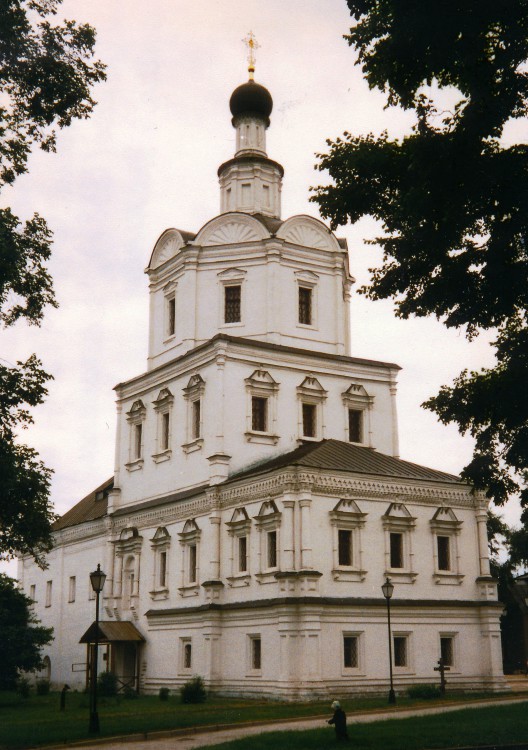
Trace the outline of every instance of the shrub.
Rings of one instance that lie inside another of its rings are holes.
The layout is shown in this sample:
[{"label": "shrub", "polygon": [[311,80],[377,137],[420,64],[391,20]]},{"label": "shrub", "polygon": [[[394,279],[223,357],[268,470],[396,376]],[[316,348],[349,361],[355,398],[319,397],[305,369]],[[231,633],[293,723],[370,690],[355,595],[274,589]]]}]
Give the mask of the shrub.
[{"label": "shrub", "polygon": [[438,698],[442,695],[438,686],[430,684],[417,684],[419,685],[414,685],[408,688],[407,693],[409,698],[431,699]]},{"label": "shrub", "polygon": [[123,695],[125,699],[129,699],[133,700],[138,698],[138,694],[136,690],[129,685],[125,685],[124,689],[123,690]]},{"label": "shrub", "polygon": [[28,698],[30,694],[30,683],[28,679],[24,677],[18,677],[16,684],[16,692],[23,698]]},{"label": "shrub", "polygon": [[36,689],[37,695],[43,696],[49,694],[50,688],[50,684],[49,680],[45,679],[41,679],[36,681]]},{"label": "shrub", "polygon": [[117,695],[117,679],[116,675],[111,672],[105,672],[101,672],[98,678],[98,691],[99,695],[104,696],[113,696]]},{"label": "shrub", "polygon": [[159,691],[159,699],[162,701],[167,701],[169,697],[170,690],[166,687],[161,687]]},{"label": "shrub", "polygon": [[200,676],[194,676],[192,679],[185,683],[181,689],[181,702],[189,704],[202,703],[206,701],[206,692],[203,680]]}]

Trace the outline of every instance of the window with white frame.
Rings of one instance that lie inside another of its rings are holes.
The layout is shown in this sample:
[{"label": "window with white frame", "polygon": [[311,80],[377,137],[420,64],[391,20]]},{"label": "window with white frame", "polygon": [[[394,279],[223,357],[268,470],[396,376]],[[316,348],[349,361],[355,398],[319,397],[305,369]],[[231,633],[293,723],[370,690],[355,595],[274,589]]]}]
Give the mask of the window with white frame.
[{"label": "window with white frame", "polygon": [[327,396],[327,392],[316,378],[312,376],[307,376],[297,388],[297,396],[299,407],[299,440],[320,440],[324,438],[324,414],[323,409]]},{"label": "window with white frame", "polygon": [[172,428],[171,421],[174,398],[172,392],[167,388],[162,388],[153,404],[157,417],[157,424],[156,447],[152,457],[156,463],[164,462],[170,459],[172,454],[171,446],[172,442]]},{"label": "window with white frame", "polygon": [[186,673],[191,672],[192,668],[192,642],[191,638],[180,638],[180,671]]},{"label": "window with white frame", "polygon": [[205,383],[203,379],[198,373],[190,377],[187,388],[183,389],[185,399],[187,402],[187,441],[182,447],[186,453],[201,449],[203,442],[203,400],[205,392]]},{"label": "window with white frame", "polygon": [[244,315],[243,309],[244,305],[244,283],[246,274],[245,270],[238,268],[230,268],[220,272],[217,276],[221,293],[220,298],[220,325],[224,327],[235,326],[239,326],[243,323]]},{"label": "window with white frame", "polygon": [[450,507],[442,507],[437,509],[430,521],[430,525],[433,541],[433,550],[434,570],[433,577],[436,584],[458,585],[462,583],[464,576],[461,572],[458,547],[458,539],[461,532],[462,524]]},{"label": "window with white frame", "polygon": [[70,576],[69,578],[68,595],[68,602],[71,603],[75,602],[76,594],[76,577],[74,576]]},{"label": "window with white frame", "polygon": [[171,539],[170,535],[165,527],[159,527],[151,540],[151,547],[154,554],[152,576],[152,584],[150,594],[151,598],[155,600],[164,599],[168,598],[169,592],[169,576],[168,557]]},{"label": "window with white frame", "polygon": [[451,634],[440,634],[440,658],[442,659],[443,665],[452,668],[456,666],[455,643],[455,635],[450,633]]},{"label": "window with white frame", "polygon": [[400,668],[406,670],[410,668],[409,639],[408,634],[393,634],[393,665],[396,669]]},{"label": "window with white frame", "polygon": [[244,507],[235,509],[230,521],[226,524],[228,528],[228,533],[231,543],[231,573],[227,580],[230,587],[244,586],[249,585],[250,575],[249,542],[251,526],[251,521]]},{"label": "window with white frame", "polygon": [[29,590],[29,597],[33,603],[37,602],[36,601],[36,586],[35,584],[31,584]]},{"label": "window with white frame", "polygon": [[414,572],[413,537],[416,520],[403,503],[395,502],[390,504],[382,518],[383,527],[385,532],[385,575],[390,577],[399,583],[414,583],[418,573]]},{"label": "window with white frame", "polygon": [[260,673],[262,668],[262,642],[260,634],[252,634],[248,636],[248,667],[250,672],[254,674],[256,673]]},{"label": "window with white frame", "polygon": [[51,607],[52,601],[52,581],[50,580],[46,582],[46,585],[45,607]]},{"label": "window with white frame", "polygon": [[267,371],[259,369],[253,372],[251,376],[245,379],[247,404],[247,416],[245,437],[248,442],[274,444],[278,443],[279,437],[276,433],[277,409],[277,397],[279,385]]},{"label": "window with white frame", "polygon": [[317,328],[317,289],[319,278],[316,274],[310,271],[301,271],[295,273],[297,288],[297,325],[304,327]]},{"label": "window with white frame", "polygon": [[115,592],[116,597],[121,597],[123,608],[134,609],[138,601],[139,595],[141,560],[141,553],[143,540],[136,527],[127,527],[120,532],[119,538],[115,544],[115,553],[116,557],[115,566],[116,571]]},{"label": "window with white frame", "polygon": [[342,671],[345,673],[351,670],[359,671],[361,667],[361,655],[360,651],[361,643],[361,634],[353,632],[344,632],[342,638]]},{"label": "window with white frame", "polygon": [[126,419],[129,426],[129,456],[128,461],[125,465],[128,471],[134,471],[142,468],[143,464],[144,446],[144,426],[146,415],[146,408],[141,400],[136,400],[126,415]]},{"label": "window with white frame", "polygon": [[345,407],[345,431],[347,441],[354,443],[370,445],[370,415],[374,399],[370,396],[362,385],[353,382],[342,394],[342,400]]},{"label": "window with white frame", "polygon": [[263,503],[255,520],[256,527],[259,535],[260,557],[260,562],[261,570],[255,575],[260,584],[275,581],[275,575],[280,569],[280,536],[281,515],[273,499]]},{"label": "window with white frame", "polygon": [[172,282],[164,288],[165,312],[165,319],[164,326],[165,336],[167,339],[173,337],[176,332],[176,292],[177,282]]},{"label": "window with white frame", "polygon": [[182,532],[178,534],[182,550],[181,581],[179,591],[182,596],[197,595],[199,587],[199,555],[201,531],[194,519],[188,519],[185,523]]},{"label": "window with white frame", "polygon": [[342,499],[329,514],[333,535],[333,563],[332,576],[335,581],[359,581],[364,580],[366,573],[362,565],[363,552],[361,531],[365,524],[367,514],[362,512],[357,502],[352,499]]}]

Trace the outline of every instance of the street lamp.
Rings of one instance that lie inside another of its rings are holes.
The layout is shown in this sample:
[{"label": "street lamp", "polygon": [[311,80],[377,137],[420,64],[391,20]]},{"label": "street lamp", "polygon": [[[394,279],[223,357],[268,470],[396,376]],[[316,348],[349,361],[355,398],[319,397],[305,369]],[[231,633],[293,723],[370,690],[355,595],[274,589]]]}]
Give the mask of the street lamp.
[{"label": "street lamp", "polygon": [[95,733],[99,732],[99,719],[97,711],[97,675],[98,653],[99,605],[99,596],[104,586],[106,575],[100,568],[100,564],[98,564],[97,569],[90,574],[90,579],[92,588],[96,595],[96,603],[95,636],[94,649],[92,655],[91,686],[90,705],[89,733]]},{"label": "street lamp", "polygon": [[396,699],[393,687],[392,649],[392,642],[390,618],[390,601],[394,590],[394,586],[389,578],[387,577],[385,582],[382,586],[382,591],[387,603],[388,638],[389,648],[389,658],[390,680],[390,687],[388,700],[389,704],[396,704]]}]

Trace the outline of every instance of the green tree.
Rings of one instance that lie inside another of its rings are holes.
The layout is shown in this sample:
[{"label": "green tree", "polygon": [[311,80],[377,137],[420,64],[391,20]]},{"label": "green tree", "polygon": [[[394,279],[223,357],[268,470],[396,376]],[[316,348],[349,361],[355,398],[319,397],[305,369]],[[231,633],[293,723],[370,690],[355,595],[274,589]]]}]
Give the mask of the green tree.
[{"label": "green tree", "polygon": [[[104,65],[93,59],[95,32],[89,25],[68,21],[53,24],[51,20],[57,13],[61,0],[5,0],[0,7],[0,190],[13,183],[18,176],[26,172],[29,154],[35,145],[49,152],[56,148],[56,128],[66,127],[76,118],[88,118],[95,104],[89,93],[92,85],[105,78]],[[0,361],[0,547],[0,559],[11,558],[16,552],[29,553],[42,565],[42,553],[50,550],[53,515],[49,497],[51,472],[39,459],[35,451],[19,442],[19,431],[33,422],[28,408],[40,404],[47,394],[46,383],[52,377],[43,370],[40,361],[33,355],[26,361],[10,365]],[[0,324],[6,327],[25,320],[29,324],[40,325],[46,305],[56,306],[51,278],[46,267],[51,251],[51,233],[44,219],[36,214],[24,223],[7,208],[0,208]]]},{"label": "green tree", "polygon": [[[332,184],[316,188],[312,198],[334,227],[370,214],[381,223],[382,266],[372,270],[371,284],[360,291],[373,300],[393,298],[399,317],[434,315],[448,327],[462,328],[470,339],[483,330],[495,331],[496,366],[477,372],[463,371],[457,379],[424,404],[445,423],[452,423],[475,438],[474,456],[461,474],[501,506],[512,493],[518,492],[528,521],[528,390],[525,385],[528,362],[528,145],[506,142],[505,127],[528,113],[528,0],[445,0],[439,3],[428,0],[349,0],[348,5],[355,23],[346,39],[358,51],[358,62],[370,87],[386,92],[389,104],[415,113],[415,125],[407,137],[392,140],[387,134],[354,136],[349,133],[328,143],[328,153],[318,155],[318,169],[329,171]],[[452,111],[439,113],[433,104],[436,89],[448,89],[453,101]]]},{"label": "green tree", "polygon": [[42,660],[41,653],[42,647],[51,642],[53,638],[53,628],[42,627],[31,611],[31,600],[17,588],[15,580],[0,572],[0,641],[2,645],[0,652],[0,690],[8,690],[14,688],[19,671],[32,672],[36,671],[42,667]]}]

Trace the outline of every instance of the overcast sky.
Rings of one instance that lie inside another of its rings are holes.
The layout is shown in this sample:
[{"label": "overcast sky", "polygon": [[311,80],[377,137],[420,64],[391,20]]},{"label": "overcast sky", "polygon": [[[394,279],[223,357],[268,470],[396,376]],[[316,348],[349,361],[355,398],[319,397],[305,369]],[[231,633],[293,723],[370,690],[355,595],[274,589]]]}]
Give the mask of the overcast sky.
[{"label": "overcast sky", "polygon": [[[36,352],[54,377],[47,402],[35,411],[36,425],[23,436],[54,471],[52,497],[58,513],[65,511],[113,473],[115,423],[114,384],[143,372],[146,366],[148,313],[145,268],[156,239],[168,226],[195,232],[220,210],[216,168],[235,153],[235,137],[228,105],[232,90],[247,79],[246,49],[242,40],[251,29],[259,42],[255,79],[269,89],[275,102],[267,137],[268,155],[285,166],[282,219],[302,212],[317,216],[317,206],[309,203],[310,187],[325,179],[314,170],[315,153],[325,150],[325,139],[338,137],[345,129],[355,134],[387,130],[392,137],[404,135],[413,123],[412,117],[395,109],[385,110],[385,96],[369,89],[343,36],[351,25],[345,0],[149,0],[65,0],[60,14],[97,27],[97,54],[108,66],[108,80],[93,91],[98,104],[90,120],[77,122],[59,134],[57,154],[34,153],[27,174],[2,193],[2,201],[24,220],[37,211],[45,217],[55,236],[51,268],[60,309],[48,311],[41,329],[19,325],[0,334],[1,358],[11,364]],[[399,412],[401,458],[457,474],[471,457],[472,441],[441,425],[419,405],[466,367],[474,369],[492,364],[493,356],[486,337],[469,344],[462,332],[448,331],[436,320],[396,320],[391,302],[370,302],[354,294],[352,305],[352,355],[400,363]],[[368,280],[368,268],[380,261],[380,252],[363,244],[379,231],[373,221],[365,220],[337,231],[349,241],[352,273],[359,286]],[[522,124],[507,129],[507,140],[521,140]],[[512,504],[505,516],[515,522],[519,514]]]}]

